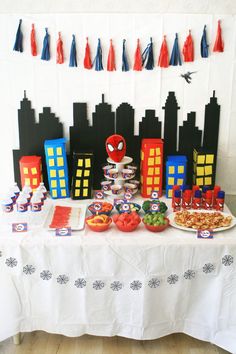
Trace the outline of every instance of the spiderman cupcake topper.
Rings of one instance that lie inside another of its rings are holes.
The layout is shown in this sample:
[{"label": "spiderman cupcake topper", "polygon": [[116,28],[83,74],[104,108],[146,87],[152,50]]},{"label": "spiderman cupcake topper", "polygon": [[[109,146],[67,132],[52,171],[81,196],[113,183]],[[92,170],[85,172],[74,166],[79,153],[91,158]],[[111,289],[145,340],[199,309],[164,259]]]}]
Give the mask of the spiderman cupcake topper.
[{"label": "spiderman cupcake topper", "polygon": [[120,135],[115,134],[113,135],[108,137],[106,141],[106,150],[108,154],[109,157],[115,162],[120,162],[123,158],[125,156],[126,150],[126,142],[124,138]]}]

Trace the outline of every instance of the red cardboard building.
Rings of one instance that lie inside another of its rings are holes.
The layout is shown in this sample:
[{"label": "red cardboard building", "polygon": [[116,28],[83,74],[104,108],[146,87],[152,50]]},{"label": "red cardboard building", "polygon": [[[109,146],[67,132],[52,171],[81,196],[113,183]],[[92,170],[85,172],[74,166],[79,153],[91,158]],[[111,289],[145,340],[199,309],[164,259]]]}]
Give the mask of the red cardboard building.
[{"label": "red cardboard building", "polygon": [[28,185],[34,190],[37,188],[42,180],[42,168],[41,157],[39,156],[22,156],[19,162],[20,166],[20,168],[21,184],[23,189],[23,185]]}]

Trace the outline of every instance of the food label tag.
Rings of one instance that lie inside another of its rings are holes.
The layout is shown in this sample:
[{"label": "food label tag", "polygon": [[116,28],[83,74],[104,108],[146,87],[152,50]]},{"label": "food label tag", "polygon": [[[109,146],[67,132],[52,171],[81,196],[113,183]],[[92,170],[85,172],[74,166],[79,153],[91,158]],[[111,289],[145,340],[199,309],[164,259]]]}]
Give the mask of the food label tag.
[{"label": "food label tag", "polygon": [[151,195],[151,199],[155,200],[159,199],[159,191],[155,190],[152,190]]},{"label": "food label tag", "polygon": [[64,228],[57,228],[55,231],[55,235],[58,236],[71,236],[72,234],[72,232],[71,227],[66,227]]},{"label": "food label tag", "polygon": [[211,229],[208,229],[204,230],[197,230],[197,238],[206,239],[212,239],[213,237],[213,230]]},{"label": "food label tag", "polygon": [[118,204],[122,204],[127,201],[125,199],[115,198],[113,203],[114,205],[114,206]]},{"label": "food label tag", "polygon": [[100,199],[98,200],[103,199],[104,199],[104,192],[102,190],[98,190],[99,191],[96,191],[94,196],[95,198],[96,199]]},{"label": "food label tag", "polygon": [[130,212],[130,204],[129,204],[125,202],[121,205],[120,211],[123,212]]},{"label": "food label tag", "polygon": [[132,199],[133,196],[132,195],[130,192],[126,192],[124,195],[124,197],[127,201],[128,200]]},{"label": "food label tag", "polygon": [[150,203],[150,211],[153,212],[159,212],[160,210],[160,203]]},{"label": "food label tag", "polygon": [[28,230],[28,224],[26,223],[12,223],[12,232],[27,232]]}]

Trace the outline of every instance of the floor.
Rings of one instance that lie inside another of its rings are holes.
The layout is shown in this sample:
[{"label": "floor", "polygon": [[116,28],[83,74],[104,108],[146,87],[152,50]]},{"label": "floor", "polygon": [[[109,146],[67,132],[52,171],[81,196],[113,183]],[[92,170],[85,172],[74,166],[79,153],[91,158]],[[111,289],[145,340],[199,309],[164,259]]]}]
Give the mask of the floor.
[{"label": "floor", "polygon": [[[96,337],[87,335],[77,338],[70,338],[59,335],[50,334],[40,331],[29,333],[24,333],[21,345],[17,346],[13,345],[12,337],[0,343],[0,354],[158,354],[217,354],[223,354],[228,352],[209,343],[198,340],[183,334],[173,334],[156,340],[146,341],[139,341],[118,337]],[[226,196],[226,202],[232,213],[236,216],[236,196]]]},{"label": "floor", "polygon": [[15,346],[13,343],[12,338],[0,343],[0,353],[3,354],[170,354],[226,354],[228,352],[213,345],[190,337],[183,334],[173,334],[156,340],[144,341],[139,341],[118,337],[95,337],[87,335],[77,338],[71,338],[58,335],[49,334],[41,331],[29,333],[24,334],[21,345]]}]

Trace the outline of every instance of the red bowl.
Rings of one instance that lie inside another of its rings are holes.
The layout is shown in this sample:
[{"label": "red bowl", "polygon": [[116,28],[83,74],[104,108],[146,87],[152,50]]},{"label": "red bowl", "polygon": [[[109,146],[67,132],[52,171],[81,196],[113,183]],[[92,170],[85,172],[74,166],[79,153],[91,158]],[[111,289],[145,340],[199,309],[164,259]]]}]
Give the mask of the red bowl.
[{"label": "red bowl", "polygon": [[138,228],[139,223],[135,225],[126,225],[126,226],[124,225],[120,226],[119,224],[115,223],[117,228],[121,231],[124,232],[131,232]]},{"label": "red bowl", "polygon": [[168,222],[167,223],[163,225],[157,226],[146,224],[144,221],[144,219],[142,220],[147,230],[154,232],[160,232],[166,229],[169,225],[169,219],[165,217],[164,219]]},{"label": "red bowl", "polygon": [[88,224],[88,220],[95,218],[93,217],[95,216],[90,216],[85,219],[85,221],[86,225],[93,231],[98,232],[102,232],[108,230],[108,228],[109,228],[112,221],[112,220],[109,216],[108,223],[105,224],[101,223],[101,225],[97,226],[99,225],[94,225]]}]

